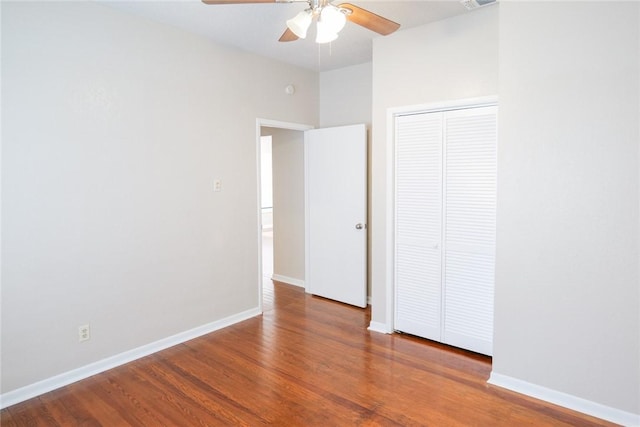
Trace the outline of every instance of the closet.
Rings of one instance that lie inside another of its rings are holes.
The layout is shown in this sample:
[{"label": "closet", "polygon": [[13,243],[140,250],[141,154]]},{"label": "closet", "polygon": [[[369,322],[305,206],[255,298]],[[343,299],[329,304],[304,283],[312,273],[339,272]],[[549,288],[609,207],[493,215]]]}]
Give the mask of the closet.
[{"label": "closet", "polygon": [[497,111],[497,105],[395,115],[395,252],[394,256],[395,294],[394,326],[397,330],[488,355],[492,355],[494,269],[495,261]]}]

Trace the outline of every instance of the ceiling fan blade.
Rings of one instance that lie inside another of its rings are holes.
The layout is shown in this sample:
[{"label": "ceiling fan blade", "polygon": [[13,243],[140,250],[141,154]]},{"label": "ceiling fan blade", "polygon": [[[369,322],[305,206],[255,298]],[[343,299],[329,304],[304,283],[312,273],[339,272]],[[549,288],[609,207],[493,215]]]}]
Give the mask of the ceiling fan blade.
[{"label": "ceiling fan blade", "polygon": [[347,3],[343,3],[337,7],[347,9],[351,11],[351,13],[347,15],[347,19],[352,22],[382,35],[387,35],[396,31],[400,26],[400,24],[354,5]]},{"label": "ceiling fan blade", "polygon": [[308,2],[308,0],[201,0],[206,4],[210,5],[227,4],[246,4],[267,3],[285,3],[304,2]]},{"label": "ceiling fan blade", "polygon": [[201,0],[206,4],[210,5],[223,4],[240,4],[261,3],[273,3],[280,2],[277,0]]},{"label": "ceiling fan blade", "polygon": [[299,37],[295,34],[288,28],[287,28],[282,35],[279,40],[281,42],[287,42],[294,41],[299,39]]}]

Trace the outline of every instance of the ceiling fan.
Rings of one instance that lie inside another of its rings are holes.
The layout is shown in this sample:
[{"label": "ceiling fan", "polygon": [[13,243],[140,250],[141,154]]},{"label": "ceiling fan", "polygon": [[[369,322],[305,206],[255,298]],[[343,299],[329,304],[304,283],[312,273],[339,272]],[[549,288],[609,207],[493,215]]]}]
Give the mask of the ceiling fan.
[{"label": "ceiling fan", "polygon": [[316,43],[327,43],[335,40],[347,21],[349,21],[382,35],[387,35],[396,31],[401,25],[381,16],[349,3],[344,3],[337,5],[333,5],[330,0],[201,0],[207,5],[232,4],[269,3],[291,3],[297,1],[304,1],[308,3],[309,7],[287,21],[287,28],[280,38],[279,42],[287,42],[306,38],[307,30],[315,19],[317,28]]}]

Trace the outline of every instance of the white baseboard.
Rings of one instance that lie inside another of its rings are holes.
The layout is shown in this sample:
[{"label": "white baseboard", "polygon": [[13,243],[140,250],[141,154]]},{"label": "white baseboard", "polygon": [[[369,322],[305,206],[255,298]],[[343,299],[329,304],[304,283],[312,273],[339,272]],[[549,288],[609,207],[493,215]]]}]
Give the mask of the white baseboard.
[{"label": "white baseboard", "polygon": [[272,274],[272,280],[292,285],[300,287],[305,288],[305,284],[304,280],[297,279],[289,277],[276,274]]},{"label": "white baseboard", "polygon": [[489,384],[497,386],[567,408],[621,425],[629,427],[636,426],[640,426],[640,414],[635,414],[610,407],[571,395],[504,375],[492,372],[488,381]]},{"label": "white baseboard", "polygon": [[393,330],[390,330],[390,329],[386,323],[371,321],[368,330],[371,331],[380,333],[389,334],[393,333]]},{"label": "white baseboard", "polygon": [[0,395],[0,410],[10,406],[73,383],[157,352],[248,319],[261,314],[257,307],[228,317],[157,341],[98,361],[90,364],[20,388]]}]

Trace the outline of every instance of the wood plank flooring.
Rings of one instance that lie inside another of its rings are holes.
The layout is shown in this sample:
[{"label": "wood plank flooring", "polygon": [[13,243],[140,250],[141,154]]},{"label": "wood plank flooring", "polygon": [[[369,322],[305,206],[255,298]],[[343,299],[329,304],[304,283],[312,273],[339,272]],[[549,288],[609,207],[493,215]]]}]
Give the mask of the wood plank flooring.
[{"label": "wood plank flooring", "polygon": [[491,368],[490,358],[403,335],[385,335],[367,331],[369,312],[308,295],[300,288],[275,283],[272,302],[266,303],[264,315],[185,343],[8,408],[0,413],[2,426],[333,426],[607,426],[605,422],[486,384]]}]

